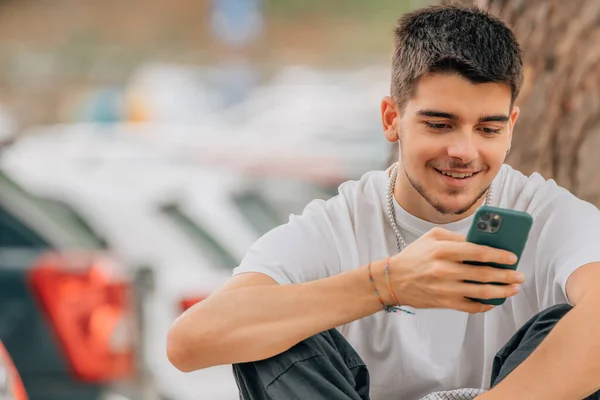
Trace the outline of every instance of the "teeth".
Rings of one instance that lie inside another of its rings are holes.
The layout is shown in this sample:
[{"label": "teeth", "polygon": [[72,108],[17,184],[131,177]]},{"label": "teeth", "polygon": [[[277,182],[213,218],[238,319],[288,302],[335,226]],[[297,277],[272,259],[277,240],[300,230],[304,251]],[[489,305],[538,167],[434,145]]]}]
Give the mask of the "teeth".
[{"label": "teeth", "polygon": [[472,173],[452,173],[441,171],[440,172],[444,175],[449,176],[454,178],[463,179],[469,177],[470,177],[474,174]]}]

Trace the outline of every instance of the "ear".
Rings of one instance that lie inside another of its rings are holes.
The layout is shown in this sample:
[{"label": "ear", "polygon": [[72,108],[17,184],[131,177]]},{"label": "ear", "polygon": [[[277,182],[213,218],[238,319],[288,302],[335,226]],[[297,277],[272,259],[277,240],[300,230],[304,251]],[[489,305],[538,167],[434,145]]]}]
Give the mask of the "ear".
[{"label": "ear", "polygon": [[513,130],[517,120],[520,113],[520,108],[516,106],[514,106],[511,112],[509,119],[509,152],[510,150],[510,144],[512,141]]},{"label": "ear", "polygon": [[399,116],[396,104],[392,98],[388,96],[383,98],[381,105],[381,115],[383,128],[385,137],[388,141],[393,143],[397,142],[399,138],[397,126],[397,120]]}]

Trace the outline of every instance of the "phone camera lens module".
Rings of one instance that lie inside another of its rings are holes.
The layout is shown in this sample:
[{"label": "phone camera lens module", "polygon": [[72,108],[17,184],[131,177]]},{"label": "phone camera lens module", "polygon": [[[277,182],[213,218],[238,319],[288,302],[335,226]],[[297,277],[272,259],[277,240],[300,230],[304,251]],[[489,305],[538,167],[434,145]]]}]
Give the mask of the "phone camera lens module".
[{"label": "phone camera lens module", "polygon": [[478,225],[478,229],[484,231],[487,229],[487,224],[484,222],[479,222]]},{"label": "phone camera lens module", "polygon": [[480,219],[483,221],[489,221],[491,217],[489,213],[482,213]]}]

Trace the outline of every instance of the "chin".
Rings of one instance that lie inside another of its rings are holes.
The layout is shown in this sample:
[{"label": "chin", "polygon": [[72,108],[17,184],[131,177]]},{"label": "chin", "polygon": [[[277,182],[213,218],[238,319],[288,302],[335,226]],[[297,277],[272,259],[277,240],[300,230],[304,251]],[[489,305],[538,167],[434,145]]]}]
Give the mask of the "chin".
[{"label": "chin", "polygon": [[476,195],[471,194],[469,195],[460,195],[454,198],[449,198],[448,199],[449,195],[443,196],[438,197],[438,201],[432,203],[430,202],[435,209],[442,214],[446,214],[461,215],[472,209],[472,208],[477,202],[481,198]]}]

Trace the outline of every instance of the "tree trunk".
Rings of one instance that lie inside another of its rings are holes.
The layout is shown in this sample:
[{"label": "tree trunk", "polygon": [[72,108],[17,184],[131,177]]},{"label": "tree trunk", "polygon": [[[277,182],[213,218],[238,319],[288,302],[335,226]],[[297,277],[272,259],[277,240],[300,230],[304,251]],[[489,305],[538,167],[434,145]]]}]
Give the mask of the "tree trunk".
[{"label": "tree trunk", "polygon": [[583,199],[600,206],[600,0],[464,0],[463,2],[478,5],[503,19],[513,30],[524,52],[525,83],[517,102],[521,112],[513,137],[513,145],[507,163],[527,174],[538,171],[546,178],[555,179],[558,183]]}]

